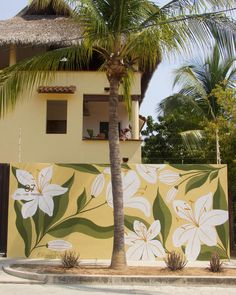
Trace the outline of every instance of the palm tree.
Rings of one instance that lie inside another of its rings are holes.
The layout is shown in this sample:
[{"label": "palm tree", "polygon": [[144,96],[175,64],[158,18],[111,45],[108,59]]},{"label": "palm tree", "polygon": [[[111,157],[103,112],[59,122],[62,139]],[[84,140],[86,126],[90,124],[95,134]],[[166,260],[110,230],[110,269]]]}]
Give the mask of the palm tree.
[{"label": "palm tree", "polygon": [[[217,164],[221,164],[221,155],[220,151],[218,117],[224,113],[224,111],[218,101],[216,96],[214,95],[214,91],[220,86],[224,91],[225,89],[235,87],[236,67],[234,67],[235,58],[230,57],[222,59],[219,50],[218,45],[215,45],[211,55],[204,60],[199,60],[194,63],[189,63],[176,70],[176,75],[174,85],[181,85],[182,87],[179,93],[166,98],[160,104],[160,110],[166,114],[171,113],[175,110],[176,111],[185,105],[189,107],[193,112],[199,116],[199,120],[205,120],[209,122],[213,122],[215,126],[216,158]],[[181,133],[186,143],[187,142],[197,144],[202,138],[202,130],[192,130]]]},{"label": "palm tree", "polygon": [[[73,18],[80,23],[83,30],[80,45],[68,48],[62,48],[21,62],[3,71],[0,75],[0,115],[15,107],[20,92],[31,89],[46,80],[53,78],[53,72],[62,69],[67,69],[80,68],[89,62],[94,53],[102,58],[104,62],[102,68],[106,73],[110,86],[109,109],[109,138],[111,173],[114,210],[114,240],[111,267],[116,268],[122,268],[126,266],[124,242],[124,220],[122,183],[120,167],[120,155],[117,112],[119,88],[122,84],[124,90],[124,97],[129,111],[130,107],[130,97],[129,93],[132,73],[138,69],[144,72],[149,73],[153,71],[161,60],[163,53],[175,50],[189,50],[189,44],[201,47],[216,33],[213,29],[218,28],[218,33],[222,38],[222,43],[226,44],[223,40],[231,40],[236,33],[232,28],[234,24],[221,14],[206,13],[203,15],[198,13],[204,8],[209,9],[214,6],[223,9],[230,7],[232,1],[216,0],[203,1],[187,0],[173,0],[161,7],[150,1],[146,0],[72,0],[68,1],[58,0],[33,0],[31,6],[41,9],[50,5],[61,8],[65,2],[69,2],[73,8]],[[68,63],[62,66],[60,62],[61,58],[68,58]]]}]

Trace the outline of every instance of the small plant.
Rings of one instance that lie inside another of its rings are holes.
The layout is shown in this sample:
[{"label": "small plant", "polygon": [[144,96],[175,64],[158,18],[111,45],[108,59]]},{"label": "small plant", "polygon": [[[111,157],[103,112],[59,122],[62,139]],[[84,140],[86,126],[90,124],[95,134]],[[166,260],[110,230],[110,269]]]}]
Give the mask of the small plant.
[{"label": "small plant", "polygon": [[73,268],[78,267],[79,263],[79,257],[80,255],[73,251],[65,251],[63,255],[61,256],[61,260],[63,267],[69,269],[69,268]]},{"label": "small plant", "polygon": [[219,254],[217,252],[213,252],[215,253],[212,253],[210,261],[210,265],[209,269],[210,271],[215,273],[216,272],[221,272],[223,269],[222,264],[223,266],[223,262],[221,262]]},{"label": "small plant", "polygon": [[171,251],[173,252],[168,253],[166,258],[164,260],[168,269],[172,271],[175,271],[183,269],[186,266],[187,262],[187,261],[184,255],[176,252],[175,251]]},{"label": "small plant", "polygon": [[87,132],[91,140],[93,138],[94,134],[93,129],[87,129]]}]

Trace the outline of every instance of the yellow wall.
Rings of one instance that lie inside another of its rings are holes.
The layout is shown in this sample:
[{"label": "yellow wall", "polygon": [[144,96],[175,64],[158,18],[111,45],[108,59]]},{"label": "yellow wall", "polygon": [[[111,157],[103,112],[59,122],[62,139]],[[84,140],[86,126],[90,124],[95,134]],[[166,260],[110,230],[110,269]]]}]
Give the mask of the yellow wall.
[{"label": "yellow wall", "polygon": [[[170,251],[184,252],[188,260],[209,260],[211,253],[217,251],[222,258],[228,258],[229,250],[228,214],[227,207],[227,167],[223,165],[153,165],[133,164],[122,167],[122,173],[124,200],[126,253],[128,260],[150,260],[161,259]],[[109,167],[101,165],[66,164],[62,165],[52,164],[23,164],[11,163],[9,206],[8,239],[8,257],[59,257],[62,251],[68,249],[68,245],[80,253],[82,259],[110,259],[112,250],[113,224],[113,213],[112,196],[110,192],[110,174]]]},{"label": "yellow wall", "polygon": [[[56,74],[54,81],[50,83],[46,83],[46,85],[60,85],[64,86],[75,85],[77,89],[75,94],[38,94],[35,89],[31,95],[23,94],[15,110],[0,121],[1,150],[0,157],[0,162],[10,162],[19,160],[19,155],[22,162],[91,162],[91,160],[96,163],[100,162],[108,162],[108,156],[107,152],[108,148],[107,142],[99,143],[95,142],[89,143],[82,142],[83,122],[83,94],[108,94],[104,91],[104,87],[109,87],[105,74],[101,72],[62,72]],[[46,134],[46,100],[68,100],[68,111],[67,134]],[[125,142],[120,145],[123,152],[122,157],[127,157],[137,162],[141,161],[140,142]],[[137,95],[141,94],[140,83],[141,74],[136,73],[131,93]],[[21,144],[19,146],[19,136]],[[97,148],[101,152],[97,153]]]}]

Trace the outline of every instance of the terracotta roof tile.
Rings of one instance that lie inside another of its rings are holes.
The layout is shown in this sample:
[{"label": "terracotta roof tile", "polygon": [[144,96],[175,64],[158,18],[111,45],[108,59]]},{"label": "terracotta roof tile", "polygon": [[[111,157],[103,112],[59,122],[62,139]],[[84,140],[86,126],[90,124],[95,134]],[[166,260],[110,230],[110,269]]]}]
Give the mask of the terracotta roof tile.
[{"label": "terracotta roof tile", "polygon": [[38,93],[63,93],[74,94],[76,90],[76,86],[41,86],[39,87],[38,88]]}]

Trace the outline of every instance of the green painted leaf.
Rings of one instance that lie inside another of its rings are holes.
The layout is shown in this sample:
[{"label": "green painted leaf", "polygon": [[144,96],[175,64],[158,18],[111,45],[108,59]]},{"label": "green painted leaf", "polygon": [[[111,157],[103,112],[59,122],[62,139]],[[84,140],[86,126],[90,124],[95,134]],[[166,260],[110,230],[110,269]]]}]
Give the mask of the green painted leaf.
[{"label": "green painted leaf", "polygon": [[205,171],[213,171],[217,169],[219,168],[216,168],[210,165],[206,164],[183,164],[185,165],[181,164],[170,164],[170,166],[176,169],[186,171],[196,170]]},{"label": "green painted leaf", "polygon": [[67,220],[53,227],[48,233],[54,237],[59,238],[63,238],[67,236],[72,233],[77,232],[99,239],[107,239],[113,237],[114,227],[112,226],[104,227],[97,225],[88,219],[75,217]]},{"label": "green painted leaf", "polygon": [[31,218],[24,219],[22,216],[21,211],[22,205],[19,201],[15,201],[14,204],[14,208],[16,215],[16,227],[24,242],[25,246],[25,256],[28,257],[29,257],[31,252],[32,234],[32,227]]},{"label": "green painted leaf", "polygon": [[170,229],[172,224],[172,217],[171,213],[169,209],[163,200],[158,189],[157,194],[157,195],[153,205],[153,215],[155,220],[160,220],[161,226],[161,231],[163,242],[164,247],[169,234]]},{"label": "green painted leaf", "polygon": [[59,166],[73,169],[80,172],[92,174],[100,174],[101,172],[94,166],[90,164],[56,164]]},{"label": "green painted leaf", "polygon": [[215,171],[211,173],[209,179],[210,179],[210,183],[211,182],[216,178],[218,177],[219,171]]},{"label": "green painted leaf", "polygon": [[128,170],[130,170],[131,169],[128,164],[123,163],[122,165],[121,163],[121,168]]},{"label": "green painted leaf", "polygon": [[209,176],[209,173],[205,173],[197,176],[193,176],[187,183],[185,189],[185,194],[186,194],[190,191],[196,188],[198,188],[202,186],[207,180]]},{"label": "green painted leaf", "polygon": [[[218,184],[217,189],[213,197],[213,209],[228,210],[228,206],[225,193],[221,185],[220,181],[218,181]],[[217,232],[220,239],[226,251],[228,249],[229,239],[229,223],[228,221],[223,224],[216,227]]]},{"label": "green painted leaf", "polygon": [[73,176],[66,182],[61,186],[64,187],[68,188],[67,192],[64,194],[59,196],[55,196],[53,199],[54,203],[54,207],[53,216],[51,217],[45,214],[45,233],[47,230],[51,225],[56,223],[65,213],[67,209],[69,201],[69,198],[70,190],[74,182],[74,173]]},{"label": "green painted leaf", "polygon": [[41,235],[45,234],[44,233],[44,227],[45,217],[46,217],[45,213],[38,208],[34,216],[33,215],[34,226],[35,224],[36,238],[37,242],[40,239]]},{"label": "green painted leaf", "polygon": [[84,190],[80,196],[78,197],[77,202],[77,213],[79,213],[84,207],[86,203],[87,198],[86,194],[86,190],[84,188]]},{"label": "green painted leaf", "polygon": [[146,221],[141,218],[132,216],[125,215],[125,218],[124,219],[125,225],[129,230],[134,231],[133,224],[135,220],[137,220],[141,222],[146,225],[147,229],[150,227],[150,224],[146,222]]},{"label": "green painted leaf", "polygon": [[212,253],[217,252],[221,259],[227,259],[228,257],[225,251],[224,251],[220,248],[216,246],[212,246],[212,247],[206,245],[202,245],[201,247],[201,251],[198,257],[197,256],[197,260],[204,261],[209,261],[211,257]]}]

